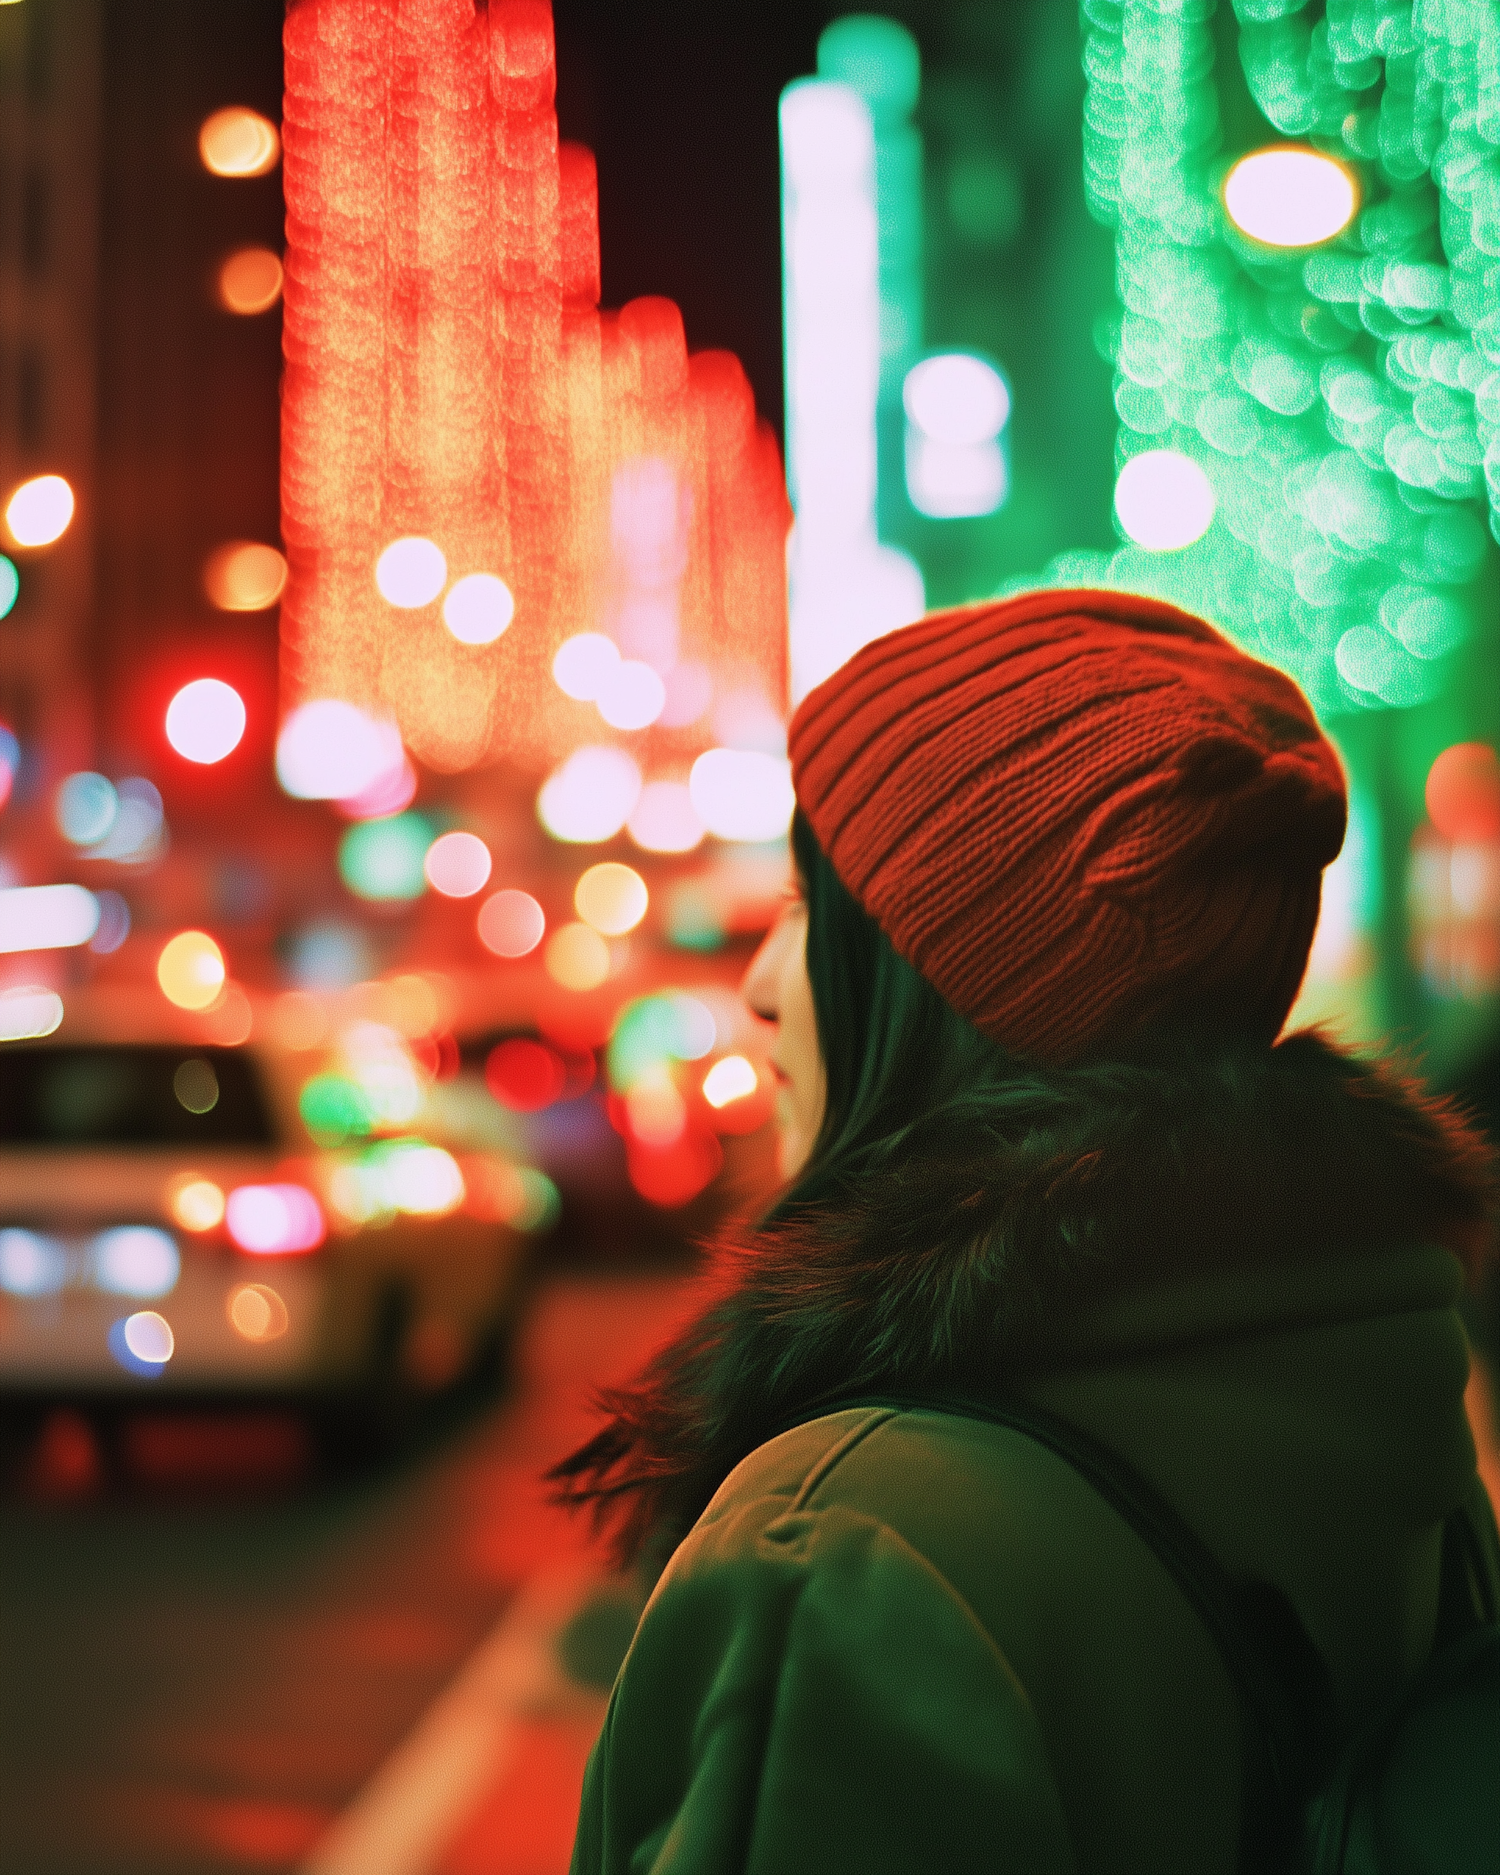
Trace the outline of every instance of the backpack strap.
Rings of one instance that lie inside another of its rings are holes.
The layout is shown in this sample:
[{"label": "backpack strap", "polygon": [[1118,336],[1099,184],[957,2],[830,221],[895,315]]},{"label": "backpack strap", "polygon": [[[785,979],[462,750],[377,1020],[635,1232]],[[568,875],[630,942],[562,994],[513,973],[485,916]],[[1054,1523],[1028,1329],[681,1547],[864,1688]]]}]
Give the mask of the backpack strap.
[{"label": "backpack strap", "polygon": [[1080,1474],[1141,1537],[1172,1577],[1213,1638],[1250,1718],[1242,1827],[1241,1868],[1256,1871],[1283,1867],[1300,1803],[1326,1752],[1333,1728],[1333,1694],[1327,1670],[1286,1598],[1270,1586],[1237,1583],[1163,1496],[1120,1456],[1057,1415],[1021,1398],[982,1399],[949,1392],[913,1395],[885,1392],[819,1403],[778,1429],[853,1407],[938,1411],[1008,1427],[1050,1449]]}]

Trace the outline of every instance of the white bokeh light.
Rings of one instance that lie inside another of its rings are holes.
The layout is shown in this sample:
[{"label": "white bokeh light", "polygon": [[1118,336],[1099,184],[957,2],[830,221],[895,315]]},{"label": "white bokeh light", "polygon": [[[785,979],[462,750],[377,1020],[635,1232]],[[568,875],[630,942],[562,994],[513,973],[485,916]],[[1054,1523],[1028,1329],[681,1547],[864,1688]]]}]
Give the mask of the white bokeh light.
[{"label": "white bokeh light", "polygon": [[580,844],[597,843],[613,838],[623,828],[640,798],[643,783],[636,763],[625,752],[608,746],[587,746],[577,750],[544,782],[537,799],[538,816],[547,832],[561,841]]},{"label": "white bokeh light", "polygon": [[1216,500],[1209,478],[1197,462],[1175,450],[1150,450],[1131,458],[1122,468],[1115,489],[1114,508],[1124,533],[1136,544],[1152,551],[1175,551],[1190,545],[1205,533],[1215,517]]},{"label": "white bokeh light", "polygon": [[618,648],[610,638],[601,633],[585,632],[570,637],[559,648],[554,657],[552,667],[554,679],[567,696],[582,702],[594,702],[620,667],[621,660]]},{"label": "white bokeh light", "polygon": [[472,833],[457,830],[440,835],[428,849],[424,863],[424,873],[430,885],[442,896],[454,898],[470,897],[478,893],[488,881],[492,868],[491,854],[484,841]]},{"label": "white bokeh light", "polygon": [[881,355],[880,266],[874,128],[869,105],[854,88],[839,83],[805,79],[786,88],[780,102],[786,355],[787,481],[797,519],[789,551],[791,689],[795,702],[873,637],[920,617],[925,606],[921,572],[909,555],[876,540],[877,420]]},{"label": "white bokeh light", "polygon": [[1334,159],[1307,147],[1286,146],[1252,153],[1235,164],[1224,183],[1223,198],[1230,220],[1244,233],[1271,246],[1293,248],[1313,246],[1334,238],[1351,222],[1358,206],[1358,189],[1350,172]]},{"label": "white bokeh light", "polygon": [[689,783],[692,805],[707,830],[723,840],[757,843],[779,839],[787,833],[795,806],[789,762],[757,751],[714,749],[703,753],[693,765]]},{"label": "white bokeh light", "polygon": [[376,584],[382,596],[392,605],[404,609],[415,609],[427,605],[438,597],[447,581],[447,564],[441,549],[426,537],[407,536],[393,542],[380,554],[375,571]]},{"label": "white bokeh light", "polygon": [[209,765],[221,761],[237,747],[243,737],[247,720],[244,702],[233,686],[212,677],[192,681],[177,692],[167,709],[165,724],[167,739],[177,753],[196,764]]},{"label": "white bokeh light", "polygon": [[1000,373],[988,362],[970,353],[950,352],[930,356],[913,367],[904,381],[903,402],[908,420],[926,436],[943,445],[974,445],[994,439],[1006,425],[1010,411],[1010,394]]},{"label": "white bokeh light", "polygon": [[667,694],[663,680],[649,664],[639,660],[622,660],[602,686],[596,700],[596,706],[602,719],[613,728],[629,731],[643,729],[657,720],[666,704]]},{"label": "white bokeh light", "polygon": [[375,719],[355,705],[336,699],[319,699],[294,708],[283,724],[277,743],[276,772],[283,790],[297,799],[351,800],[364,794],[385,777],[401,769],[404,757],[395,723]]},{"label": "white bokeh light", "polygon": [[704,838],[706,830],[694,807],[689,786],[681,781],[660,780],[647,783],[627,823],[627,830],[632,841],[645,852],[680,853],[693,850]]},{"label": "white bokeh light", "polygon": [[445,624],[454,638],[465,645],[481,646],[494,642],[507,630],[515,615],[514,598],[508,586],[495,575],[476,572],[457,580],[446,595],[442,610]]}]

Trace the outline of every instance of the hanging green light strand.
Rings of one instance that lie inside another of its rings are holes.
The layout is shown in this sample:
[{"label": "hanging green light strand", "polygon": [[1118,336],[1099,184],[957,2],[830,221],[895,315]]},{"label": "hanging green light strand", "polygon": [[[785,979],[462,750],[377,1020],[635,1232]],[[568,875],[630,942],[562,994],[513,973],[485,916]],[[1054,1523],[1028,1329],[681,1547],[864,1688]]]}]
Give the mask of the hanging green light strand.
[{"label": "hanging green light strand", "polygon": [[1325,17],[1309,22],[1301,0],[1234,0],[1240,60],[1251,97],[1274,129],[1346,162],[1361,181],[1365,207],[1344,233],[1310,252],[1271,249],[1238,233],[1218,198],[1225,167],[1211,0],[1084,0],[1084,180],[1091,212],[1115,230],[1120,322],[1114,346],[1119,465],[1147,450],[1173,449],[1201,466],[1215,491],[1216,519],[1199,540],[1178,551],[1064,555],[1047,570],[1051,583],[1085,580],[1158,593],[1202,611],[1298,677],[1323,715],[1427,701],[1450,685],[1453,654],[1476,629],[1477,577],[1489,552],[1483,517],[1500,532],[1500,0],[1327,0]]}]

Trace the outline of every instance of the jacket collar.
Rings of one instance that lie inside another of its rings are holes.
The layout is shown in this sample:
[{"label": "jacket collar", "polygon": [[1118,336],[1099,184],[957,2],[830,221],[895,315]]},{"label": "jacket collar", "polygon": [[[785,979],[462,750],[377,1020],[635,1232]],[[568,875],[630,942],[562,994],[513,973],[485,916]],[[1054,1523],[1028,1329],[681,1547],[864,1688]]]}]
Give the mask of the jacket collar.
[{"label": "jacket collar", "polygon": [[1023,1387],[1046,1374],[1190,1342],[1236,1337],[1304,1319],[1327,1321],[1452,1303],[1462,1259],[1473,1265],[1490,1243],[1490,1152],[1455,1109],[1391,1069],[1354,1058],[1312,1031],[1275,1046],[1159,1040],[1124,1059],[1018,1074],[1013,1087],[959,1124],[950,1113],[912,1127],[896,1152],[871,1154],[814,1206],[784,1207],[764,1224],[726,1233],[717,1245],[701,1313],[630,1387],[605,1396],[610,1423],[557,1472],[566,1498],[627,1506],[626,1548],[660,1518],[684,1530],[730,1470],[779,1425],[832,1401],[879,1392]]}]

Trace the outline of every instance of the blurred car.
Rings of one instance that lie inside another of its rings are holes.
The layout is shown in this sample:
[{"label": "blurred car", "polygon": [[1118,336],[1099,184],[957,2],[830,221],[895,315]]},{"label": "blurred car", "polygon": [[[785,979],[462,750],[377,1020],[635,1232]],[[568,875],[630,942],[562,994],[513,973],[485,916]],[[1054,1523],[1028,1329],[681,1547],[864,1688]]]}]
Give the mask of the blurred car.
[{"label": "blurred car", "polygon": [[516,1167],[496,1139],[488,1151],[451,1153],[425,1125],[432,1077],[396,1031],[364,1021],[312,1051],[260,1036],[232,1047],[206,1038],[213,1026],[145,998],[132,1006],[72,1007],[54,1035],[0,1044],[0,1398],[117,1404],[134,1399],[296,1399],[357,1434],[399,1403],[439,1392],[483,1365],[502,1345],[524,1270],[528,1203],[536,1211],[538,1175]]}]

